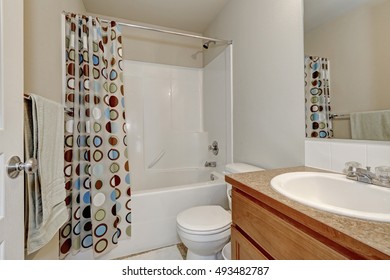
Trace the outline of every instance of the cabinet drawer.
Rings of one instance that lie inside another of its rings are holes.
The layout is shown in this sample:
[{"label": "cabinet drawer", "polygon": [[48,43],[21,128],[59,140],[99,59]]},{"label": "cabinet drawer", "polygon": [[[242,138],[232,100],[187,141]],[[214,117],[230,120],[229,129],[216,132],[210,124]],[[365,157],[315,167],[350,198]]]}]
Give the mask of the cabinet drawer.
[{"label": "cabinet drawer", "polygon": [[232,255],[232,259],[239,260],[267,260],[267,257],[262,254],[252,243],[248,240],[233,226],[231,230],[231,241]]},{"label": "cabinet drawer", "polygon": [[234,189],[233,192],[233,224],[237,226],[252,239],[271,256],[276,259],[346,259],[344,256],[302,231],[292,225],[269,211]]}]

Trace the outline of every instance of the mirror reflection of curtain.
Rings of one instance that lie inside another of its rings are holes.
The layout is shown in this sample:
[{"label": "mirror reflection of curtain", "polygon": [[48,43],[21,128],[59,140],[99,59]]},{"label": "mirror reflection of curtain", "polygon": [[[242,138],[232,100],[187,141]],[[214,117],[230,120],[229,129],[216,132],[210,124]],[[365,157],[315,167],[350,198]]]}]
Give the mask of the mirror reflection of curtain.
[{"label": "mirror reflection of curtain", "polygon": [[312,56],[305,56],[305,108],[306,118],[306,137],[313,138],[332,138],[333,136],[332,121],[330,117],[331,112],[329,86],[329,61],[327,58],[323,58]]}]

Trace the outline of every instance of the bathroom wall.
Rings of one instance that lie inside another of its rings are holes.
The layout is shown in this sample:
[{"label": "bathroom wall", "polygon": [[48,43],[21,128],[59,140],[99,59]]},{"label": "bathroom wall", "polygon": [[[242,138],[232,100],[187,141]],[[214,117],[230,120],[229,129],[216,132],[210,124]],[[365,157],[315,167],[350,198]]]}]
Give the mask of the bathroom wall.
[{"label": "bathroom wall", "polygon": [[[201,52],[203,43],[199,39],[152,31],[122,26],[121,28],[123,40],[123,59],[128,60],[147,62],[161,64],[189,67],[203,68],[203,57]],[[88,15],[96,16],[105,19],[110,19],[119,21],[125,23],[136,25],[140,25],[148,28],[161,29],[173,32],[191,34],[201,36],[203,35],[201,34],[178,29],[163,27],[141,22],[106,16],[107,15],[88,13]]]},{"label": "bathroom wall", "polygon": [[[85,9],[81,0],[29,0],[24,2],[24,82],[25,92],[35,93],[57,102],[61,102],[62,90],[61,33],[61,13],[63,10],[83,13]],[[58,259],[58,234],[50,241],[50,243],[37,252],[25,257],[28,259]]]},{"label": "bathroom wall", "polygon": [[233,81],[234,107],[233,112],[234,126],[234,161],[246,162],[266,168],[274,168],[300,165],[304,164],[304,102],[303,63],[304,59],[303,48],[303,5],[302,0],[293,0],[289,1],[281,0],[247,0],[245,1],[230,1],[215,20],[205,32],[206,36],[233,40]]},{"label": "bathroom wall", "polygon": [[309,166],[341,173],[344,171],[345,163],[349,161],[355,161],[361,163],[363,167],[370,166],[374,172],[374,167],[381,166],[390,166],[390,142],[380,141],[359,141],[353,140],[331,139],[324,140],[318,139],[306,139],[305,144],[306,151],[305,160],[305,165]]},{"label": "bathroom wall", "polygon": [[38,94],[54,101],[58,102],[62,102],[62,49],[61,45],[62,41],[61,14],[62,11],[69,11],[82,13],[86,11],[81,0],[29,0],[24,2],[24,35],[25,39],[24,48],[25,63],[24,72],[24,77],[25,91]]},{"label": "bathroom wall", "polygon": [[[202,42],[198,39],[184,37],[149,31],[141,30],[133,28],[122,28],[123,42],[123,58],[127,60],[131,60],[179,66],[188,67],[196,67],[201,68],[203,65],[203,57],[199,51],[202,49]],[[131,22],[131,23],[179,32],[189,33],[185,31],[169,29],[162,27],[150,25],[143,23]]]}]

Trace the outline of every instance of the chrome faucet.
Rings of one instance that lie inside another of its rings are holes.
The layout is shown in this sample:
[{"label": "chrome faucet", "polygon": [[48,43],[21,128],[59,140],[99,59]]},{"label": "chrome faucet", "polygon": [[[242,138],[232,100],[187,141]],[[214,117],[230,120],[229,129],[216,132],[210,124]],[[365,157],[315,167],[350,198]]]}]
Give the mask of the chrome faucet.
[{"label": "chrome faucet", "polygon": [[212,152],[214,155],[218,155],[219,150],[218,143],[217,141],[213,141],[213,143],[212,144],[208,146],[208,150]]},{"label": "chrome faucet", "polygon": [[376,173],[371,172],[371,167],[366,167],[366,169],[362,168],[360,163],[356,162],[348,162],[345,164],[347,173],[346,176],[347,179],[355,180],[356,181],[379,186],[386,187],[390,188],[390,167],[384,166],[376,167],[375,169]]},{"label": "chrome faucet", "polygon": [[211,162],[206,161],[205,163],[205,167],[216,167],[217,165],[217,163],[215,161]]}]

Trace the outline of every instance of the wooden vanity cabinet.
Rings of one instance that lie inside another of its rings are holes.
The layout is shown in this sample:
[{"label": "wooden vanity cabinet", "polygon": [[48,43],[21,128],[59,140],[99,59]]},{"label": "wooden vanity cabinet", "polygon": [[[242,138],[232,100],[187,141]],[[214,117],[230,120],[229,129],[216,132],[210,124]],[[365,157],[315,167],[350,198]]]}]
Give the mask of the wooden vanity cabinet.
[{"label": "wooden vanity cabinet", "polygon": [[305,167],[297,167],[237,174],[225,177],[227,183],[233,185],[232,196],[232,226],[231,235],[232,259],[243,260],[262,260],[266,259],[287,260],[332,260],[357,259],[361,260],[368,259],[378,260],[383,259],[390,260],[390,254],[384,253],[390,248],[386,242],[389,236],[390,224],[373,222],[351,218],[314,209],[286,199],[271,189],[270,180],[281,173],[302,171],[309,172],[318,170]]},{"label": "wooden vanity cabinet", "polygon": [[264,205],[241,192],[233,189],[233,208],[232,245],[232,253],[233,259],[326,259],[346,259],[346,257],[318,240],[314,237],[298,228],[283,217],[277,215],[270,209]]}]

